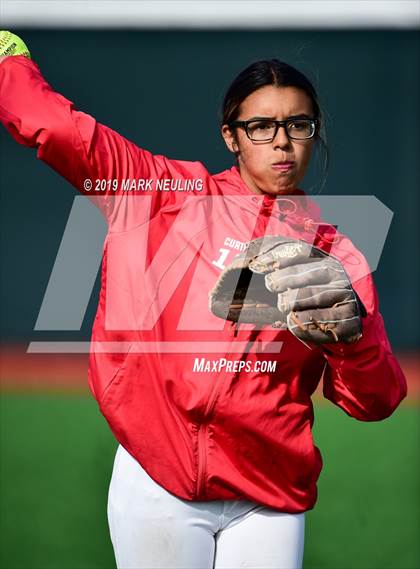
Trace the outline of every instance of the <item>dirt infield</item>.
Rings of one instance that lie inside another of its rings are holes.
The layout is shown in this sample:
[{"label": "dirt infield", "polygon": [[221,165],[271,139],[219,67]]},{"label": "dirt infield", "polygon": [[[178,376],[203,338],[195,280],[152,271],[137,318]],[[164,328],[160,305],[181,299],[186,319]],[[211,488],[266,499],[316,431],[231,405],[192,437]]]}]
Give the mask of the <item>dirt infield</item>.
[{"label": "dirt infield", "polygon": [[[3,345],[0,351],[0,389],[4,391],[64,391],[89,392],[87,374],[89,357],[88,353],[60,354],[27,353],[27,345],[15,344]],[[401,352],[396,355],[407,379],[408,385],[408,395],[402,404],[420,403],[420,352]],[[322,399],[322,381],[313,396],[318,400]]]}]

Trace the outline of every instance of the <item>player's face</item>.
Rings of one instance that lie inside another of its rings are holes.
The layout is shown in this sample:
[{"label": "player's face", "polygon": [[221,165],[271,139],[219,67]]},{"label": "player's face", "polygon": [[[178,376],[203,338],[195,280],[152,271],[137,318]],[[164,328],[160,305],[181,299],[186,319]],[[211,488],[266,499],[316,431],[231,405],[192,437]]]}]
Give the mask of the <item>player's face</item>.
[{"label": "player's face", "polygon": [[[310,160],[315,138],[299,140],[289,138],[283,126],[279,128],[275,138],[272,142],[253,142],[247,136],[243,128],[236,128],[236,137],[225,124],[222,128],[222,134],[229,149],[233,152],[237,152],[239,169],[243,180],[251,190],[257,193],[282,194],[292,193],[303,179]],[[269,85],[261,88],[253,92],[242,102],[237,120],[245,121],[257,118],[269,118],[279,120],[283,120],[296,115],[306,115],[310,118],[314,117],[311,99],[303,90],[293,87],[278,87]],[[285,169],[275,164],[281,161],[293,161],[292,167]]]}]

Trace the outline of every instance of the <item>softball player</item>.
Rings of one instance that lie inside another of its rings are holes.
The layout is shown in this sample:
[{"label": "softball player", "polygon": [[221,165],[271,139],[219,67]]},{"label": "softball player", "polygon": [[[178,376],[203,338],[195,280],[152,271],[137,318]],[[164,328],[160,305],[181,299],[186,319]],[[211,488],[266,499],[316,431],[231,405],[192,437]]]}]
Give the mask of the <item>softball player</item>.
[{"label": "softball player", "polygon": [[[380,312],[374,283],[363,256],[345,236],[339,236],[337,254],[353,285],[346,285],[363,310],[353,313],[362,334],[338,337],[334,331],[322,329],[325,339],[311,343],[312,328],[304,328],[306,341],[302,341],[288,329],[220,318],[209,309],[208,296],[223,272],[250,241],[269,234],[312,243],[320,212],[300,188],[316,143],[322,145],[322,114],[314,87],[301,72],[280,60],[258,61],[242,71],[230,86],[224,101],[221,132],[229,151],[236,155],[236,166],[212,176],[200,162],[181,161],[149,153],[83,112],[47,84],[35,62],[22,56],[7,56],[0,64],[0,120],[19,143],[37,148],[37,156],[65,177],[79,191],[92,199],[86,181],[116,180],[116,188],[107,187],[94,198],[108,223],[102,267],[102,287],[92,334],[88,384],[119,444],[109,489],[108,514],[111,536],[118,568],[169,569],[301,568],[303,556],[305,512],[313,508],[317,498],[316,483],[322,467],[321,453],[312,441],[313,410],[311,396],[323,375],[325,397],[360,421],[378,421],[390,416],[406,394],[406,381],[390,347]],[[125,191],[139,186],[139,180],[151,182],[151,192]],[[317,246],[327,249],[328,234],[317,232]],[[340,320],[340,303],[327,307]],[[308,290],[301,281],[298,290]]]}]

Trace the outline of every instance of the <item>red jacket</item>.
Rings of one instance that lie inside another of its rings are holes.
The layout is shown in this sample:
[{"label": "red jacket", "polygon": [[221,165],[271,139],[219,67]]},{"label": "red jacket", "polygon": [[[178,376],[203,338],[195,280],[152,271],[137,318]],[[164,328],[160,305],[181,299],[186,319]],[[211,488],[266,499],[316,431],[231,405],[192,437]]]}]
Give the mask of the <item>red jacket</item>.
[{"label": "red jacket", "polygon": [[[78,109],[73,103],[51,89],[32,60],[19,56],[7,58],[0,66],[0,120],[20,144],[37,148],[37,155],[97,204],[108,222],[102,265],[102,287],[92,335],[88,383],[117,440],[137,459],[152,478],[169,491],[185,500],[249,499],[281,511],[295,513],[313,509],[317,496],[316,483],[322,467],[321,451],[313,444],[311,429],[314,418],[311,397],[323,375],[323,395],[351,416],[362,421],[379,421],[389,416],[406,395],[407,387],[403,374],[391,351],[378,306],[376,290],[364,257],[345,236],[336,233],[331,251],[331,227],[317,231],[315,243],[340,258],[369,314],[363,320],[363,338],[353,345],[331,344],[309,349],[286,330],[244,324],[237,329],[209,312],[208,294],[223,269],[250,239],[267,234],[281,234],[314,241],[313,220],[320,220],[320,213],[300,189],[285,198],[254,195],[242,180],[236,167],[212,176],[201,163],[173,160],[142,149]],[[105,180],[104,191],[95,191],[96,180]],[[86,179],[93,181],[93,189],[83,189]]]}]

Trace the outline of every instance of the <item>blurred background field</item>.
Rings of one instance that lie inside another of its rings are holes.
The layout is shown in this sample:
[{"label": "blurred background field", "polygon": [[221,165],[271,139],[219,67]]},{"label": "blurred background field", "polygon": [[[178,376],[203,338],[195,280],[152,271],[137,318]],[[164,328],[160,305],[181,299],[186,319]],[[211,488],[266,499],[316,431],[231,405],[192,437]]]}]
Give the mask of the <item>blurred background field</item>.
[{"label": "blurred background field", "polygon": [[[183,160],[201,160],[212,173],[232,166],[232,159],[224,147],[218,131],[218,114],[223,94],[233,76],[253,60],[276,57],[296,66],[311,78],[319,92],[326,115],[331,164],[324,195],[374,195],[395,213],[375,278],[387,331],[409,381],[409,395],[390,418],[377,423],[358,422],[322,398],[320,388],[314,396],[315,413],[314,438],[324,457],[317,507],[307,514],[304,569],[418,569],[420,565],[420,464],[419,277],[418,259],[420,192],[419,154],[420,40],[418,29],[282,29],[273,19],[269,30],[147,30],[31,29],[27,19],[26,28],[12,27],[28,45],[46,80],[79,108],[150,151]],[[99,274],[79,330],[35,330],[35,325],[76,192],[54,172],[35,158],[35,150],[19,146],[3,130],[0,134],[0,252],[2,263],[0,286],[0,349],[0,567],[6,569],[107,569],[115,567],[106,516],[106,500],[116,443],[87,386],[87,354],[25,354],[29,342],[89,341],[99,290]],[[319,169],[313,166],[302,189],[308,189],[319,182]],[[64,305],[74,283],[71,278],[61,300]]]},{"label": "blurred background field", "polygon": [[[1,358],[2,384],[0,403],[0,567],[7,569],[82,569],[115,567],[106,514],[107,493],[117,444],[87,387],[87,356],[26,354],[16,346]],[[399,358],[409,380],[409,395],[391,417],[383,421],[366,423],[354,420],[322,397],[320,385],[314,397],[315,416],[314,439],[323,456],[324,466],[318,483],[319,495],[315,508],[307,513],[304,569],[418,569],[420,565],[420,484],[420,420],[419,359],[406,355]]]}]

